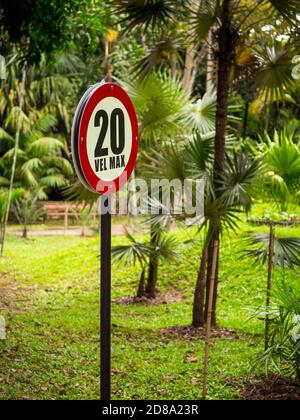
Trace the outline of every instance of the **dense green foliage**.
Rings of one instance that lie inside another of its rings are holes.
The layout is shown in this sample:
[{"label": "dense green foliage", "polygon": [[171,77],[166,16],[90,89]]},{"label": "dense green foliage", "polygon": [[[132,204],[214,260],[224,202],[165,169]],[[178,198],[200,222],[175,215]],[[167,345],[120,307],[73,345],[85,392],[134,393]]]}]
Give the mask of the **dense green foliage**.
[{"label": "dense green foliage", "polygon": [[[9,236],[6,256],[0,264],[3,299],[7,304],[6,309],[2,306],[1,313],[6,316],[8,329],[6,342],[0,345],[1,351],[0,368],[2,379],[0,383],[1,398],[15,399],[24,398],[74,398],[99,399],[99,278],[97,257],[99,248],[98,238],[64,238],[55,236],[50,238],[36,237],[27,242]],[[172,330],[164,333],[160,330],[190,323],[192,294],[198,263],[200,243],[192,243],[188,246],[180,249],[180,256],[176,262],[161,265],[159,269],[161,281],[159,291],[177,296],[174,302],[157,305],[132,304],[127,305],[118,300],[113,303],[113,344],[112,348],[113,388],[113,398],[129,399],[134,398],[184,399],[199,398],[201,382],[203,341],[197,338],[176,336]],[[225,239],[221,252],[220,294],[219,317],[221,326],[236,330],[239,336],[234,339],[214,339],[211,355],[209,398],[226,399],[237,396],[237,389],[250,373],[250,364],[261,348],[257,334],[262,334],[264,324],[254,316],[255,308],[263,305],[266,270],[246,260],[240,260],[239,255],[243,248],[243,232],[250,228],[242,224],[239,236]],[[130,295],[136,289],[139,278],[139,267],[121,268],[113,265],[113,300]],[[195,230],[176,231],[178,241],[194,238]],[[299,235],[299,228],[288,229],[279,229],[280,235]],[[285,278],[291,285],[298,285],[294,273],[286,271]],[[113,239],[113,245],[125,245],[129,241],[124,237],[120,236]],[[280,285],[283,273],[278,269],[275,273],[275,282]],[[197,362],[185,363],[185,359],[192,356],[197,357]]]},{"label": "dense green foliage", "polygon": [[[72,118],[81,95],[91,85],[104,79],[120,83],[132,98],[139,120],[139,154],[135,174],[148,181],[155,179],[204,181],[204,216],[195,228],[177,224],[186,221],[186,215],[149,218],[146,233],[114,237],[113,256],[125,266],[113,265],[113,382],[113,398],[199,399],[202,368],[203,341],[196,338],[200,330],[190,330],[184,335],[176,334],[175,326],[190,326],[193,311],[193,327],[204,327],[208,317],[209,286],[212,277],[213,243],[221,244],[217,260],[212,312],[213,326],[234,329],[213,340],[208,398],[225,399],[238,397],[238,389],[249,373],[250,360],[256,357],[283,374],[299,377],[299,288],[296,271],[299,264],[299,227],[276,227],[273,259],[275,286],[271,293],[279,299],[269,314],[271,334],[269,347],[265,353],[259,340],[263,329],[261,321],[250,317],[254,307],[260,308],[264,305],[267,268],[238,257],[245,254],[267,264],[272,243],[266,227],[251,228],[250,240],[243,212],[252,220],[295,223],[299,217],[300,177],[299,121],[300,81],[295,72],[299,43],[300,0],[73,0],[2,0],[0,7],[0,241],[4,244],[7,220],[13,215],[23,227],[23,237],[27,237],[28,225],[39,222],[43,216],[38,200],[79,200],[83,210],[77,220],[84,230],[90,219],[89,204],[95,202],[97,196],[84,189],[75,178],[71,162],[70,145]],[[99,307],[98,240],[94,238],[33,238],[26,241],[9,235],[6,257],[0,260],[0,312],[8,321],[8,340],[0,345],[0,399],[28,399],[35,398],[90,399],[99,397]],[[267,302],[271,289],[271,267],[269,263]],[[167,232],[171,220],[178,225],[175,232]],[[259,200],[264,212],[252,210]],[[278,289],[279,281],[283,276],[287,285]],[[138,198],[138,193],[132,188],[131,197]],[[130,298],[136,291],[140,301]],[[262,373],[261,364],[254,372]]]}]

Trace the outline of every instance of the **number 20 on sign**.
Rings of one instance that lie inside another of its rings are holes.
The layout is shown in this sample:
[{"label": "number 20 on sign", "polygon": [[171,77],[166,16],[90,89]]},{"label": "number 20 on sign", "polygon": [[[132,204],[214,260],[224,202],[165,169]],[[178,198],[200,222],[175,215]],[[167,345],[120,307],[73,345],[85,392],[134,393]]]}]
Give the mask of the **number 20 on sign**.
[{"label": "number 20 on sign", "polygon": [[133,170],[136,161],[138,146],[138,130],[136,114],[132,103],[126,92],[118,85],[111,83],[102,83],[90,88],[83,96],[77,108],[74,119],[72,134],[72,154],[76,173],[85,187],[99,194],[110,194],[120,189],[127,181]]},{"label": "number 20 on sign", "polygon": [[128,95],[120,86],[113,83],[102,82],[89,88],[82,97],[77,107],[73,121],[71,142],[73,162],[77,176],[85,188],[100,195],[103,202],[99,208],[106,208],[105,214],[101,214],[101,258],[100,262],[101,292],[100,334],[101,338],[100,360],[101,400],[110,400],[111,369],[110,362],[111,344],[110,340],[111,336],[111,219],[107,196],[119,190],[127,181],[134,169],[138,148],[138,124],[134,107]]}]

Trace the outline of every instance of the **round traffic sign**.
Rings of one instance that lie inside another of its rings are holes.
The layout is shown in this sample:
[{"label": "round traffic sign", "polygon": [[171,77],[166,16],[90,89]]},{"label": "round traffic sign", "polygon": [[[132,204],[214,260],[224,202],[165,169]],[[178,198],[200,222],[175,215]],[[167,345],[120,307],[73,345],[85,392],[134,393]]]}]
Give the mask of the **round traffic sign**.
[{"label": "round traffic sign", "polygon": [[72,155],[76,172],[78,177],[85,187],[99,194],[110,194],[117,191],[126,183],[132,172],[136,161],[138,146],[138,127],[136,114],[132,103],[128,95],[120,86],[113,83],[100,83],[88,89],[79,102],[73,121],[72,134]]}]

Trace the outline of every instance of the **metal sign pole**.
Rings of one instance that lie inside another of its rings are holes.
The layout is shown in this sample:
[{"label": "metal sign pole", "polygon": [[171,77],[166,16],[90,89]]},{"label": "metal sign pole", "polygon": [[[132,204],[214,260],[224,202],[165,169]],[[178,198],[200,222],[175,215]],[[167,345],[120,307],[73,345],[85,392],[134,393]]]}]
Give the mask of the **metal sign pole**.
[{"label": "metal sign pole", "polygon": [[108,401],[110,400],[111,386],[111,216],[109,207],[109,198],[105,196],[101,197],[102,203],[102,209],[108,209],[107,211],[101,212],[101,260],[100,264],[101,278],[101,318],[100,322],[101,334],[101,350],[100,348],[101,356],[100,371],[101,379],[100,383],[101,387],[101,400]]},{"label": "metal sign pole", "polygon": [[[101,222],[100,278],[101,276],[100,321],[100,371],[101,400],[109,401],[111,397],[111,224],[110,201],[109,197],[112,192],[117,192],[128,180],[134,169],[137,157],[138,147],[138,124],[135,109],[127,93],[118,84],[101,82],[87,89],[77,107],[73,121],[71,137],[72,157],[76,173],[80,181],[85,188],[101,196],[100,200],[102,211],[100,212]],[[103,145],[106,138],[106,143],[104,148]],[[122,102],[122,109],[119,107]]]}]

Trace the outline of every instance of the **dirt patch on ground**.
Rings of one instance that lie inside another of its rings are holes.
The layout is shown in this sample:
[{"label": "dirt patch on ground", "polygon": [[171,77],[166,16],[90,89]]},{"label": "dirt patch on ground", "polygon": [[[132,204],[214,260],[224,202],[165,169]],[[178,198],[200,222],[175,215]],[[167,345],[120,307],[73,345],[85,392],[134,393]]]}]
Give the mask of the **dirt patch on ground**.
[{"label": "dirt patch on ground", "polygon": [[6,274],[0,272],[0,308],[9,308],[10,306],[11,299],[13,292],[13,287],[9,281]]},{"label": "dirt patch on ground", "polygon": [[[40,228],[38,229],[33,228],[29,228],[28,233],[28,238],[34,237],[45,236],[82,236],[82,227],[72,226],[65,230],[63,227]],[[124,235],[125,229],[132,234],[133,232],[132,228],[126,225],[112,224],[112,235]],[[12,235],[13,234],[18,237],[22,237],[23,233],[22,229],[10,228],[9,231]],[[84,237],[91,237],[96,233],[87,226],[84,231]]]},{"label": "dirt patch on ground", "polygon": [[243,400],[300,400],[300,386],[290,379],[280,376],[273,374],[267,376],[263,376],[252,378],[249,382],[245,383],[243,388],[239,392]]},{"label": "dirt patch on ground", "polygon": [[181,290],[171,288],[164,293],[159,293],[155,299],[149,299],[145,297],[140,298],[135,296],[129,297],[122,297],[114,300],[113,303],[125,305],[129,305],[138,304],[146,306],[156,306],[164,304],[171,304],[183,301],[184,297]]},{"label": "dirt patch on ground", "polygon": [[[20,285],[15,283],[8,277],[6,273],[0,272],[0,308],[5,309],[16,310],[20,307],[18,305],[28,301],[27,295],[37,290],[38,286],[33,285],[24,287]],[[17,305],[13,305],[14,302],[19,304]]]},{"label": "dirt patch on ground", "polygon": [[[205,339],[206,333],[206,329],[202,327],[198,328],[195,328],[191,326],[172,326],[172,327],[160,330],[160,335],[165,338],[176,339],[182,340],[189,341],[196,339]],[[242,337],[235,331],[223,328],[216,328],[211,331],[211,338],[217,338],[231,340],[236,340]]]}]

